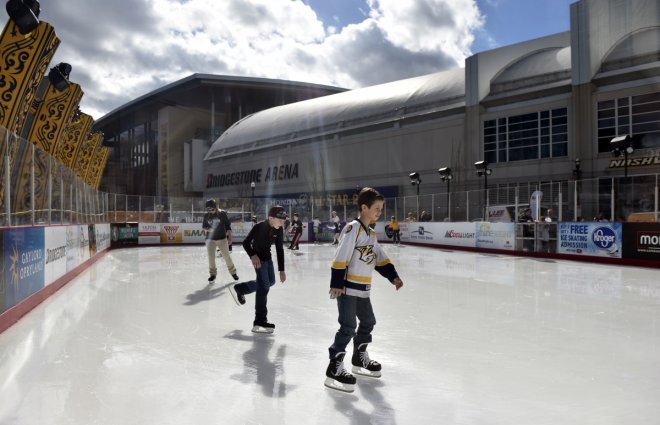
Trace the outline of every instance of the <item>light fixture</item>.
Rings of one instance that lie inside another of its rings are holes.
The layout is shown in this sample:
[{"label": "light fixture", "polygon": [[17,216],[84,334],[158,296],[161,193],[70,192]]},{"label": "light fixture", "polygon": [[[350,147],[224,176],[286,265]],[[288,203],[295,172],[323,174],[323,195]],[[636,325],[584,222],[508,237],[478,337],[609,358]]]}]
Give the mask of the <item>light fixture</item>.
[{"label": "light fixture", "polygon": [[18,28],[20,33],[24,35],[30,33],[39,26],[40,3],[35,0],[9,0],[6,4],[6,10],[11,20],[15,23]]},{"label": "light fixture", "polygon": [[63,91],[67,89],[70,85],[69,80],[69,76],[72,69],[71,65],[67,63],[62,62],[56,66],[51,69],[48,75],[48,79],[57,91]]},{"label": "light fixture", "polygon": [[438,168],[438,172],[443,182],[452,180],[453,176],[452,173],[451,168],[448,167]]},{"label": "light fixture", "polygon": [[488,162],[484,160],[482,160],[474,163],[474,165],[477,170],[477,175],[481,177],[483,175],[487,176],[491,174],[492,173],[492,169],[488,168]]},{"label": "light fixture", "polygon": [[451,168],[447,167],[438,168],[438,172],[440,176],[442,181],[447,183],[447,210],[447,220],[451,221],[450,212],[450,183],[453,177],[452,173]]},{"label": "light fixture", "polygon": [[488,176],[493,172],[488,166],[488,162],[484,160],[474,162],[474,166],[477,171],[477,176],[481,177],[482,175],[484,178],[484,194],[485,198],[484,203],[483,220],[487,220],[488,196]]},{"label": "light fixture", "polygon": [[610,145],[612,154],[616,157],[620,156],[622,153],[624,156],[624,176],[627,177],[628,171],[628,155],[633,153],[634,149],[632,145],[632,138],[629,134],[624,136],[618,136],[610,140]]},{"label": "light fixture", "polygon": [[410,179],[413,186],[421,184],[422,181],[418,172],[413,172],[409,174]]},{"label": "light fixture", "polygon": [[579,180],[581,177],[582,173],[581,166],[581,162],[579,158],[576,158],[574,164],[573,174],[576,179]]}]

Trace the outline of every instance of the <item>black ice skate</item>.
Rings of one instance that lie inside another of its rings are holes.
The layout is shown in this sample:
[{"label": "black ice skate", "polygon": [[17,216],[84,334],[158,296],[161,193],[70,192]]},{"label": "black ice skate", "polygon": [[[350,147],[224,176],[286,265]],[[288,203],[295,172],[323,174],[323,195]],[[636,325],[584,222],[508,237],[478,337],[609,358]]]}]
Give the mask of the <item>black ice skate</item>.
[{"label": "black ice skate", "polygon": [[216,278],[216,275],[210,275],[208,279],[209,284],[215,283],[214,282]]},{"label": "black ice skate", "polygon": [[381,364],[375,361],[370,359],[366,348],[368,344],[364,343],[354,347],[354,351],[352,357],[353,373],[364,376],[377,378],[381,377]]},{"label": "black ice skate", "polygon": [[236,281],[237,281],[239,280],[239,276],[235,273],[233,274],[232,275],[233,279]]},{"label": "black ice skate", "polygon": [[255,321],[253,324],[252,332],[255,333],[263,333],[270,334],[274,333],[275,325],[267,322],[259,322]]},{"label": "black ice skate", "polygon": [[236,285],[229,286],[229,290],[237,305],[241,305],[245,304],[245,298],[243,294],[238,291],[237,292]]},{"label": "black ice skate", "polygon": [[329,388],[340,391],[347,392],[353,392],[356,381],[356,378],[345,369],[343,363],[345,352],[341,352],[336,354],[335,358],[330,360],[330,362],[326,371],[326,379],[324,385]]}]

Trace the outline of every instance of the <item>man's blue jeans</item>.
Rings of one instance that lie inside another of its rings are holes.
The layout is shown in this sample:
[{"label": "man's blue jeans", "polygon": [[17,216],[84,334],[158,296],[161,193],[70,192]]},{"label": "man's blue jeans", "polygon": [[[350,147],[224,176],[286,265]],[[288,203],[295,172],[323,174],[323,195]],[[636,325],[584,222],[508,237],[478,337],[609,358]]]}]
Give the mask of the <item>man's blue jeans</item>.
[{"label": "man's blue jeans", "polygon": [[253,280],[236,284],[235,289],[241,294],[245,295],[256,292],[255,303],[255,322],[267,322],[267,297],[270,287],[276,283],[273,261],[271,259],[266,261],[261,261],[261,266],[259,269],[255,269],[256,273],[256,280]]},{"label": "man's blue jeans", "polygon": [[[335,358],[335,355],[340,352],[345,352],[349,342],[354,338],[354,345],[358,346],[363,343],[369,343],[373,340],[371,333],[376,323],[371,303],[369,298],[361,298],[353,296],[342,295],[336,299],[338,308],[338,320],[341,327],[336,334],[333,345],[329,347],[329,354],[331,359]],[[359,325],[356,323],[359,318]]]}]

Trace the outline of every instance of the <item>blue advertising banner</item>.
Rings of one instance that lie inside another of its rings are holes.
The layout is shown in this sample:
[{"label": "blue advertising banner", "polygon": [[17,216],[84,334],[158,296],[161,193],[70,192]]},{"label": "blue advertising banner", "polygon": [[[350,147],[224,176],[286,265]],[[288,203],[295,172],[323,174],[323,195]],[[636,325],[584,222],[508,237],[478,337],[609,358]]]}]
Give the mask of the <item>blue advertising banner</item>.
[{"label": "blue advertising banner", "polygon": [[558,243],[557,252],[563,254],[576,254],[594,256],[618,258],[622,258],[622,223],[611,223],[599,222],[595,223],[575,222],[561,222],[559,226]]},{"label": "blue advertising banner", "polygon": [[5,308],[10,308],[37,291],[43,288],[45,280],[44,267],[44,253],[45,239],[43,226],[35,228],[23,228],[4,230],[4,277],[6,284]]}]

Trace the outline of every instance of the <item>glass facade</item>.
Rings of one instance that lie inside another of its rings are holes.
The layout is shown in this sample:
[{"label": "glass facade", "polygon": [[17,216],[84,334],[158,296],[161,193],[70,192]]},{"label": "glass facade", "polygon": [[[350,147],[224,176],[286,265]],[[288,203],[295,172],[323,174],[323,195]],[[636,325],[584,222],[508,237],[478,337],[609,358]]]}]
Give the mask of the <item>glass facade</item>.
[{"label": "glass facade", "polygon": [[556,108],[558,109],[547,110],[489,120],[484,121],[484,159],[489,163],[498,163],[567,156],[568,152],[568,123],[567,108]]},{"label": "glass facade", "polygon": [[645,136],[637,139],[639,143],[644,143],[633,147],[660,147],[660,100],[660,92],[630,96],[598,102],[597,106],[598,146],[598,153],[611,152],[610,142],[612,138],[625,135],[638,136]]}]

